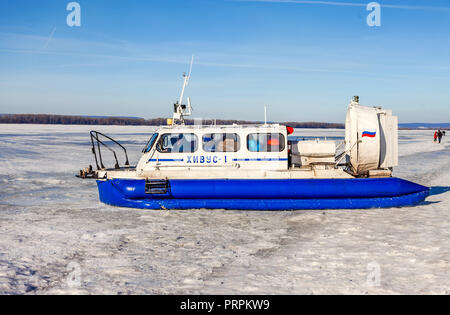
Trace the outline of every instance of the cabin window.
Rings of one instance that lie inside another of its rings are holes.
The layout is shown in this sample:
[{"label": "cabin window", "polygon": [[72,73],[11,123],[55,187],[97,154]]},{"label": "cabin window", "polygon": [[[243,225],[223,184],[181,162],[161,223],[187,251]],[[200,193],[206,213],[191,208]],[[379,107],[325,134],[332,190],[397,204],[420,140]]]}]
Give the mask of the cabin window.
[{"label": "cabin window", "polygon": [[237,152],[240,147],[240,139],[238,134],[230,133],[213,133],[209,134],[205,134],[203,137],[203,150],[206,152]]},{"label": "cabin window", "polygon": [[279,133],[254,133],[248,135],[247,140],[247,147],[250,152],[282,152],[285,148],[285,138],[283,134]]},{"label": "cabin window", "polygon": [[192,153],[197,151],[198,143],[198,139],[196,135],[191,133],[174,133],[170,134],[163,134],[158,142],[157,147],[158,152],[163,153]]},{"label": "cabin window", "polygon": [[158,136],[158,134],[156,133],[154,134],[153,134],[151,138],[148,142],[146,146],[143,151],[145,153],[149,152],[152,148]]}]

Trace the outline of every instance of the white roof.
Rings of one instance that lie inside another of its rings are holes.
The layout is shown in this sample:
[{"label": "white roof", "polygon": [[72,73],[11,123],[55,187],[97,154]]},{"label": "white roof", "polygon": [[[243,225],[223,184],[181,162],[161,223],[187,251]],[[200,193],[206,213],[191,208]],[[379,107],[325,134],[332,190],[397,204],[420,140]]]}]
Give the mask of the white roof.
[{"label": "white roof", "polygon": [[286,128],[285,126],[277,124],[262,124],[240,125],[235,124],[233,125],[182,125],[166,126],[162,126],[158,127],[157,131],[183,132],[187,131],[192,132],[196,130],[202,130],[202,132],[215,132],[223,130],[239,132],[237,131],[243,131],[244,129],[248,131],[257,130],[277,131],[277,132]]}]

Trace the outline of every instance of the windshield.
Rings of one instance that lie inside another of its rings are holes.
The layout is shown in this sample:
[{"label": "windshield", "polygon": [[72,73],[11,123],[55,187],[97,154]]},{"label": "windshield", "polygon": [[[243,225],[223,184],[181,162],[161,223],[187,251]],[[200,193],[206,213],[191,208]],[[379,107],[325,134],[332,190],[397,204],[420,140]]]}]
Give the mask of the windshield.
[{"label": "windshield", "polygon": [[153,134],[151,138],[148,142],[146,146],[143,151],[145,153],[149,152],[152,148],[158,136],[158,134],[156,133],[154,134]]}]

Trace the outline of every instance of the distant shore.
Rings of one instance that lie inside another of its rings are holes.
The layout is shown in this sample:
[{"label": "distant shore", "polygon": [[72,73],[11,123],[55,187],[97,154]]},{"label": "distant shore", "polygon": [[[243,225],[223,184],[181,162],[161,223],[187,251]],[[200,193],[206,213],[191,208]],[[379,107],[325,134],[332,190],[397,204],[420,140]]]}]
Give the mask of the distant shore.
[{"label": "distant shore", "polygon": [[[138,117],[123,117],[101,116],[87,116],[65,115],[37,114],[0,114],[0,124],[43,124],[66,125],[111,125],[134,126],[158,126],[167,124],[167,118],[160,118],[146,119]],[[339,129],[344,129],[345,125],[341,123],[311,122],[276,122],[296,128]],[[404,130],[418,130],[450,129],[450,123],[407,123],[405,124],[399,124],[399,129]],[[216,125],[247,124],[260,124],[262,121],[228,120],[219,119],[215,120]],[[186,125],[194,125],[194,120],[187,120]],[[207,124],[211,124],[212,120],[210,119],[203,122]]]},{"label": "distant shore", "polygon": [[[167,118],[161,118],[147,119],[135,117],[82,116],[62,115],[39,114],[0,114],[0,124],[44,124],[67,125],[109,125],[158,126],[167,124]],[[281,124],[288,125],[297,128],[324,128],[343,129],[345,124],[333,123],[309,122],[278,122]],[[260,121],[228,120],[216,119],[215,122],[217,125],[246,124],[260,124]],[[186,120],[186,124],[190,125],[194,125],[194,120]],[[210,119],[203,122],[207,124],[211,124],[212,120]]]}]

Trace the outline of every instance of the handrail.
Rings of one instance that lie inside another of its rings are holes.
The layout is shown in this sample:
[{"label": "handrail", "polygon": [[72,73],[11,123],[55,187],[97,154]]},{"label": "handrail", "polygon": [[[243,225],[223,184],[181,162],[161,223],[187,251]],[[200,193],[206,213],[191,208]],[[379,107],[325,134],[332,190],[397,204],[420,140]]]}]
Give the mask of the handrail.
[{"label": "handrail", "polygon": [[357,144],[362,142],[362,140],[357,140],[348,150],[343,152],[338,156],[335,159],[336,162],[335,165],[338,166],[340,162],[346,155],[347,154],[354,148]]},{"label": "handrail", "polygon": [[[116,161],[115,167],[116,169],[120,169],[120,167],[117,156],[115,151],[102,141],[99,139],[99,135],[111,141],[120,147],[124,152],[126,160],[125,162],[125,166],[129,166],[129,161],[127,153],[126,148],[118,142],[110,137],[100,132],[96,131],[92,131],[90,132],[92,147],[92,153],[94,154],[95,158],[96,165],[98,170],[103,169],[105,169],[103,162],[101,151],[101,146],[99,145],[105,146],[109,151],[113,153],[115,161]],[[97,158],[97,152],[95,148],[95,146],[94,139],[97,142],[98,156]]]}]

